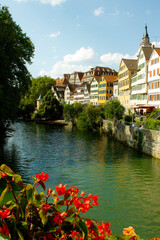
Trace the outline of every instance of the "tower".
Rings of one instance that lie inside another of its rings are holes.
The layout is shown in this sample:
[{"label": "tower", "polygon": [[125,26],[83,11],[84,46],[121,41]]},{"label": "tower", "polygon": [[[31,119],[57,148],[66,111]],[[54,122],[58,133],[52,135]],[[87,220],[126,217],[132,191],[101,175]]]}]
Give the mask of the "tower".
[{"label": "tower", "polygon": [[143,47],[149,47],[153,46],[151,45],[149,36],[147,30],[147,23],[145,26],[145,34],[143,35],[142,42],[140,46]]}]

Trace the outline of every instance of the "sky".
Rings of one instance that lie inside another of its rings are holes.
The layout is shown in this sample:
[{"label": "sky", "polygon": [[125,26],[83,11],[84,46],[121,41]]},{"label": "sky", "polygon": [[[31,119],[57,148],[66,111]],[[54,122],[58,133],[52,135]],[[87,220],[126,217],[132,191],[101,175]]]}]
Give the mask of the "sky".
[{"label": "sky", "polygon": [[34,78],[46,75],[55,78],[62,78],[64,73],[71,73],[77,71],[83,72],[88,71],[91,67],[100,66],[112,68],[118,71],[120,62],[122,58],[135,59],[137,55],[143,35],[145,31],[145,24],[147,24],[148,32],[150,38],[150,42],[160,47],[160,30],[159,26],[160,20],[160,0],[89,0],[1,0],[0,5],[8,7],[13,19],[30,38],[35,47],[35,53],[31,65],[28,65],[28,69]]}]

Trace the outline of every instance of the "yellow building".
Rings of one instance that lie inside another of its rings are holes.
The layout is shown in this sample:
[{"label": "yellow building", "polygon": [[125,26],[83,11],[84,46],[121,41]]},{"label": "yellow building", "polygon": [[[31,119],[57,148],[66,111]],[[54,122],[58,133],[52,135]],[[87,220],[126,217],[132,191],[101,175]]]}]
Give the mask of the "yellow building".
[{"label": "yellow building", "polygon": [[105,75],[101,76],[98,89],[98,105],[105,105],[107,100],[111,99],[110,98],[113,94],[113,82],[116,78],[117,80],[117,73],[114,69],[113,72],[109,72],[108,75]]},{"label": "yellow building", "polygon": [[130,104],[131,88],[131,78],[137,71],[137,60],[127,59],[121,59],[121,60],[118,73],[118,82],[119,94],[118,98],[121,104],[126,108],[126,111],[127,113],[130,108]]}]

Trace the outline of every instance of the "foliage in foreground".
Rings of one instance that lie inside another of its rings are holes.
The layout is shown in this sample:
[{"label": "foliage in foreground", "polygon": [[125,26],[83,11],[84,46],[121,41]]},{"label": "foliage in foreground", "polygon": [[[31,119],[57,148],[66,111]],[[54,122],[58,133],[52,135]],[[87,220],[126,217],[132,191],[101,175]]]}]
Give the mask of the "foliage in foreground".
[{"label": "foliage in foreground", "polygon": [[[120,239],[128,240],[141,239],[136,234],[134,228],[130,227],[123,229],[123,235],[111,235],[110,223],[100,223],[94,220],[82,218],[80,214],[86,213],[91,208],[98,205],[98,196],[91,194],[87,195],[82,191],[79,195],[79,190],[74,186],[67,189],[65,185],[60,184],[56,188],[56,190],[48,189],[46,195],[42,192],[37,192],[37,188],[40,184],[45,191],[45,181],[48,179],[49,175],[42,172],[42,174],[36,174],[36,177],[33,177],[33,185],[29,184],[25,187],[20,175],[16,174],[7,166],[4,164],[0,166],[0,175],[1,181],[6,180],[6,186],[0,196],[0,237],[3,239],[12,239],[16,240],[20,239],[31,240],[35,240],[40,239],[45,240],[49,239],[72,240],[102,240],[106,239],[111,240],[116,240]],[[7,202],[2,206],[5,196],[10,191],[14,199]],[[15,184],[18,189],[14,194]]]}]

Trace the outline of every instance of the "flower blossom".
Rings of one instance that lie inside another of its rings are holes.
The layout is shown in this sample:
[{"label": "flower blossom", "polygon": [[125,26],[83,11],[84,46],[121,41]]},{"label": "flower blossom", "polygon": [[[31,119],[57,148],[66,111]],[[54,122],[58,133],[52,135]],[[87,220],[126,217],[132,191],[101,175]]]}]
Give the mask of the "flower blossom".
[{"label": "flower blossom", "polygon": [[7,218],[8,217],[10,213],[10,209],[7,208],[5,211],[0,211],[0,218],[3,219]]},{"label": "flower blossom", "polygon": [[66,192],[65,187],[66,189],[66,183],[65,185],[59,184],[59,186],[56,186],[56,191],[60,197],[60,195],[62,195],[66,194]]},{"label": "flower blossom", "polygon": [[3,172],[1,172],[1,178],[6,178],[7,176],[7,174]]},{"label": "flower blossom", "polygon": [[124,228],[123,231],[123,235],[126,236],[130,236],[135,235],[135,231],[133,227],[131,226],[127,227],[129,228]]},{"label": "flower blossom", "polygon": [[43,171],[42,174],[36,174],[36,178],[40,181],[46,182],[44,181],[48,180],[49,176],[49,175],[44,173]]},{"label": "flower blossom", "polygon": [[66,218],[66,213],[65,212],[61,213],[62,212],[56,212],[54,215],[54,219],[53,217],[54,222],[58,225],[62,224],[62,223]]},{"label": "flower blossom", "polygon": [[6,224],[5,225],[3,222],[2,227],[0,227],[0,233],[4,234],[5,235],[9,236],[9,230]]}]

